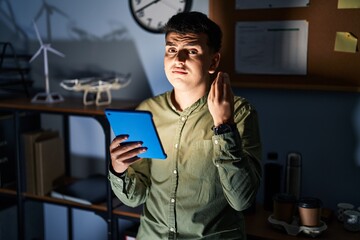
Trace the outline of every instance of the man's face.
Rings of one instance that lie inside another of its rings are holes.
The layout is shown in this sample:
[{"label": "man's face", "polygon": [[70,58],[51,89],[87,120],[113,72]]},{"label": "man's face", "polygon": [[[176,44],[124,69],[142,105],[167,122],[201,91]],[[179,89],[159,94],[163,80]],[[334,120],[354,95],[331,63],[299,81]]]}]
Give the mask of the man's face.
[{"label": "man's face", "polygon": [[166,38],[165,54],[164,59],[164,66],[166,75],[169,81],[176,90],[186,91],[200,89],[205,90],[209,81],[209,73],[213,73],[218,65],[219,55],[211,52],[207,44],[207,37],[204,33],[198,34],[187,34],[183,35],[175,33],[169,33]]}]

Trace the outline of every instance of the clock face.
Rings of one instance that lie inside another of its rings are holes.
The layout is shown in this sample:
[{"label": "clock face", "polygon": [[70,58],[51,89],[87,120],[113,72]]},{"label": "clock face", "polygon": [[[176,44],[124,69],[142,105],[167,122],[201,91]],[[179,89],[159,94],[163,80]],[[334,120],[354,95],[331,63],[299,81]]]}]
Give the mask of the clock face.
[{"label": "clock face", "polygon": [[129,0],[131,13],[138,24],[144,29],[151,32],[156,33],[162,33],[162,29],[170,18],[174,15],[180,12],[186,12],[190,10],[191,6],[191,0]]}]

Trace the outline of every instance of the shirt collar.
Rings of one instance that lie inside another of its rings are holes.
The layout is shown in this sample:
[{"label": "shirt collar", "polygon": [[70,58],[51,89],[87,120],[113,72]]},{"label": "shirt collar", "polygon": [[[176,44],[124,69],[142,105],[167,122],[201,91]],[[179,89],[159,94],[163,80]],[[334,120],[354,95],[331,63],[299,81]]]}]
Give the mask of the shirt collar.
[{"label": "shirt collar", "polygon": [[187,116],[191,114],[192,112],[196,112],[199,111],[204,108],[204,107],[207,103],[207,100],[208,92],[194,103],[190,106],[182,111],[178,111],[171,101],[171,95],[173,91],[172,89],[172,91],[168,91],[167,94],[166,98],[169,105],[173,111],[182,116]]}]

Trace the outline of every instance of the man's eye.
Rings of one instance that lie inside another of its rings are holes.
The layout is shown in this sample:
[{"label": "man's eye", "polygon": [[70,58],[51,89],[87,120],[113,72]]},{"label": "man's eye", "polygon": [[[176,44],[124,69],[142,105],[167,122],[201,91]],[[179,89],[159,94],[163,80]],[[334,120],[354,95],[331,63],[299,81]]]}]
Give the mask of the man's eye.
[{"label": "man's eye", "polygon": [[172,48],[169,48],[168,51],[168,53],[176,53],[176,49]]},{"label": "man's eye", "polygon": [[189,50],[188,53],[192,55],[194,55],[198,53],[198,51],[196,50]]}]

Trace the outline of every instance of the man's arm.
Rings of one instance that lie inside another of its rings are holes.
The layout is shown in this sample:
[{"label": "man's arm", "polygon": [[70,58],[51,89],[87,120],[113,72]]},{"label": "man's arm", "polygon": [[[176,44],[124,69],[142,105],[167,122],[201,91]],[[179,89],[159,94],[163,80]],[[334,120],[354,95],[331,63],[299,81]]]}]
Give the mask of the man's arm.
[{"label": "man's arm", "polygon": [[127,139],[127,135],[122,135],[115,138],[110,145],[110,150],[111,162],[109,168],[109,173],[108,177],[110,181],[112,189],[116,196],[126,205],[134,207],[139,205],[145,202],[150,182],[148,177],[149,173],[148,160],[137,157],[137,155],[147,150],[143,147],[141,143],[134,143],[124,144],[123,142]]},{"label": "man's arm", "polygon": [[257,115],[255,110],[246,102],[240,107],[235,115],[236,128],[235,131],[219,135],[214,135],[213,140],[215,148],[215,155],[214,164],[218,166],[218,170],[224,193],[230,205],[235,209],[241,211],[249,207],[255,198],[261,181],[261,165],[260,161],[261,157],[261,149],[260,136],[258,128]]},{"label": "man's arm", "polygon": [[228,124],[236,126],[234,130],[213,137],[215,149],[215,155],[214,164],[218,167],[220,177],[225,195],[230,205],[237,210],[243,210],[250,206],[254,199],[259,188],[261,177],[261,167],[260,163],[261,155],[261,146],[258,125],[257,115],[255,109],[248,103],[239,99],[237,103],[234,103],[234,96],[231,89],[230,82],[228,74],[219,72],[210,89],[208,99],[208,106],[214,122],[214,127],[218,127],[223,124]]}]

